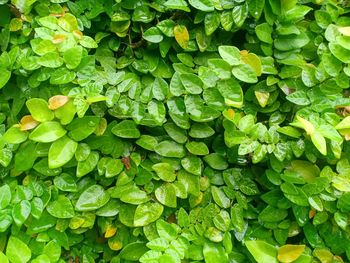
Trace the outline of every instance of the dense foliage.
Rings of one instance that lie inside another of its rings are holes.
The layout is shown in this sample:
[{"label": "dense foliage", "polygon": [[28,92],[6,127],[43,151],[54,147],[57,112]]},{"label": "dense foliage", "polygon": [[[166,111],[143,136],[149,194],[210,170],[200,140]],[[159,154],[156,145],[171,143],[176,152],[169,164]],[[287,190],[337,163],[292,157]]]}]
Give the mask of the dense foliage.
[{"label": "dense foliage", "polygon": [[350,6],[347,0],[31,0],[0,0],[0,259],[0,263],[111,262],[143,262],[269,263],[350,262],[350,102],[349,93],[350,59]]}]

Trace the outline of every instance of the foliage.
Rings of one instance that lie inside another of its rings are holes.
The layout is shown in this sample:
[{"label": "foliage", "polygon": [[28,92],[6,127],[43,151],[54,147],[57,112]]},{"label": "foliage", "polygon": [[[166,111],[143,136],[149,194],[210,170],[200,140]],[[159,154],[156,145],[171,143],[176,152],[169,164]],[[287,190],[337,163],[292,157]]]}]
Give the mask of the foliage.
[{"label": "foliage", "polygon": [[350,55],[350,3],[345,0],[78,0],[0,0],[0,235],[0,262],[113,262],[172,262],[241,263],[245,262],[272,263],[343,262],[350,260],[350,101],[349,97]]}]

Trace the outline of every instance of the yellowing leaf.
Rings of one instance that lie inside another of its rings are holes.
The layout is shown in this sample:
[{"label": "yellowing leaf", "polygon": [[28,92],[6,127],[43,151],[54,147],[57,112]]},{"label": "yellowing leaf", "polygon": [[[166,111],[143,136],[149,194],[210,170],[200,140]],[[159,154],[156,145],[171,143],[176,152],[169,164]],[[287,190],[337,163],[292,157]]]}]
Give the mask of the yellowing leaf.
[{"label": "yellowing leaf", "polygon": [[112,251],[113,250],[116,251],[120,250],[123,246],[122,242],[120,240],[113,238],[108,240],[108,245]]},{"label": "yellowing leaf", "polygon": [[254,93],[256,98],[258,101],[260,106],[263,108],[267,105],[268,100],[270,96],[270,93],[266,92],[262,92],[256,91]]},{"label": "yellowing leaf", "polygon": [[54,96],[49,99],[49,103],[48,108],[52,110],[55,110],[61,107],[66,104],[69,100],[69,97],[67,96],[61,95],[57,95],[55,96]]},{"label": "yellowing leaf", "polygon": [[114,236],[117,231],[117,228],[113,225],[108,225],[104,236],[106,237],[104,238],[109,238],[113,236]]},{"label": "yellowing leaf", "polygon": [[30,130],[36,127],[39,123],[38,121],[34,120],[32,116],[30,115],[27,115],[23,116],[20,122],[20,130],[23,131]]},{"label": "yellowing leaf", "polygon": [[262,66],[260,58],[255,54],[246,52],[245,53],[243,49],[240,53],[241,53],[241,58],[244,63],[250,65],[254,70],[257,76],[261,76],[262,72]]},{"label": "yellowing leaf", "polygon": [[345,36],[350,36],[350,26],[346,26],[348,27],[340,27],[339,26],[338,31]]},{"label": "yellowing leaf", "polygon": [[64,41],[67,37],[67,36],[62,34],[58,34],[54,36],[52,40],[52,41],[54,44],[58,44]]},{"label": "yellowing leaf", "polygon": [[278,260],[283,263],[289,263],[294,261],[298,258],[300,257],[300,256],[303,252],[305,248],[305,245],[283,245],[285,246],[280,247],[278,251]]},{"label": "yellowing leaf", "polygon": [[174,27],[174,32],[175,38],[178,44],[184,49],[185,49],[188,47],[189,39],[189,34],[187,29],[186,26],[182,25],[178,25]]},{"label": "yellowing leaf", "polygon": [[312,123],[303,118],[299,116],[296,117],[297,119],[301,124],[308,135],[310,135],[314,133],[315,129]]}]

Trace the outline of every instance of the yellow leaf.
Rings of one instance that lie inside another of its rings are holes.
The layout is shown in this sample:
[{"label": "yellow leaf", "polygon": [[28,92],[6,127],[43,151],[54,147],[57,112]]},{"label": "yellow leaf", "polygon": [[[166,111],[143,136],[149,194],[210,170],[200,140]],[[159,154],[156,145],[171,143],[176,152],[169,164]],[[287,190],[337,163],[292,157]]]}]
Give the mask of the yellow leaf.
[{"label": "yellow leaf", "polygon": [[174,32],[175,38],[178,44],[184,49],[185,49],[188,47],[189,39],[189,34],[187,29],[186,26],[182,25],[178,25],[173,28]]},{"label": "yellow leaf", "polygon": [[261,76],[262,72],[262,66],[260,58],[255,54],[254,53],[242,52],[245,50],[243,50],[239,53],[241,53],[241,58],[243,62],[251,66],[254,70],[257,76]]},{"label": "yellow leaf", "polygon": [[313,253],[313,255],[317,258],[323,263],[330,263],[334,262],[333,259],[333,254],[328,250],[324,248],[316,248]]},{"label": "yellow leaf", "polygon": [[20,130],[24,131],[33,129],[34,128],[39,124],[39,122],[33,119],[34,118],[30,115],[27,115],[23,116],[20,122]]},{"label": "yellow leaf", "polygon": [[81,39],[83,38],[83,33],[82,32],[78,30],[74,30],[73,33],[73,34],[76,38]]},{"label": "yellow leaf", "polygon": [[67,37],[67,36],[62,34],[58,34],[54,36],[52,40],[52,41],[54,44],[58,44],[64,41]]},{"label": "yellow leaf", "polygon": [[51,110],[55,110],[61,107],[66,104],[69,100],[69,98],[68,96],[60,95],[56,95],[52,97],[51,97],[48,102],[48,108]]},{"label": "yellow leaf", "polygon": [[122,249],[123,245],[122,243],[116,235],[115,237],[114,237],[110,239],[108,239],[108,244],[111,250],[117,251],[121,249]]},{"label": "yellow leaf", "polygon": [[350,26],[346,26],[348,27],[340,27],[339,26],[338,31],[345,36],[350,36]]},{"label": "yellow leaf", "polygon": [[298,258],[299,258],[302,253],[304,252],[305,246],[306,245],[285,245],[281,247],[280,247],[278,251],[278,260],[283,263],[289,263],[294,261]]},{"label": "yellow leaf", "polygon": [[115,234],[117,230],[117,228],[116,227],[112,225],[108,225],[106,229],[105,236],[104,234],[105,238],[109,238],[115,235]]},{"label": "yellow leaf", "polygon": [[263,108],[267,105],[268,100],[270,96],[270,93],[266,92],[263,92],[255,91],[255,96],[258,101],[260,106]]},{"label": "yellow leaf", "polygon": [[312,123],[303,118],[299,116],[296,117],[297,119],[302,125],[307,134],[310,135],[314,133],[315,129]]}]

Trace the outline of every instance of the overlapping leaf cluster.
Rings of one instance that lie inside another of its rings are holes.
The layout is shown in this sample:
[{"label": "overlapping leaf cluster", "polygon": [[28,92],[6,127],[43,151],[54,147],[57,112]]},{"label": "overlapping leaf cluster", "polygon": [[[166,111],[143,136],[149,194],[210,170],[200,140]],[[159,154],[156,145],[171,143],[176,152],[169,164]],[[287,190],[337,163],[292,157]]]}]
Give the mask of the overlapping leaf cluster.
[{"label": "overlapping leaf cluster", "polygon": [[347,0],[78,0],[0,0],[0,166],[0,262],[62,263],[67,262],[142,262],[271,263],[348,262],[350,257],[350,148],[350,101],[349,97],[350,55],[350,6]]}]

